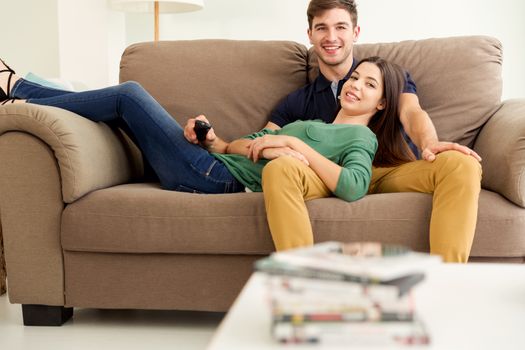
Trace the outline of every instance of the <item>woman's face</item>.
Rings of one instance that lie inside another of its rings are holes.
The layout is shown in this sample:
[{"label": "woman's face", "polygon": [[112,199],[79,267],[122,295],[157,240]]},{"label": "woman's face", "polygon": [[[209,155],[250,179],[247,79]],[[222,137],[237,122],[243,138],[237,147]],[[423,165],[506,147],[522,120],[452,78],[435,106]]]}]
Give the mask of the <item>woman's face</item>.
[{"label": "woman's face", "polygon": [[357,67],[351,75],[347,82],[343,86],[340,97],[341,107],[347,116],[373,116],[377,111],[385,108],[385,102],[383,96],[384,84],[383,77],[380,70],[375,64],[368,62],[364,62]]}]

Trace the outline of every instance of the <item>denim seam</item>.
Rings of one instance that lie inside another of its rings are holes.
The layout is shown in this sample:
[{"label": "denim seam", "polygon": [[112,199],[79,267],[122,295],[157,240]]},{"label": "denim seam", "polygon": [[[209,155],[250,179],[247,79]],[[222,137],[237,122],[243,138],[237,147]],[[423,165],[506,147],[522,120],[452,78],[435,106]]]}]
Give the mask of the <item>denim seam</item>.
[{"label": "denim seam", "polygon": [[211,172],[211,171],[215,165],[216,165],[218,161],[215,159],[208,168],[206,172],[205,173],[206,176],[209,176]]},{"label": "denim seam", "polygon": [[[216,179],[210,177],[209,178],[209,174],[205,173],[203,173],[198,169],[191,163],[189,163],[190,168],[199,175],[208,177],[206,180],[215,184],[226,184],[231,183],[234,181],[232,180],[220,181]],[[218,162],[216,161],[215,161],[214,165]],[[232,176],[232,177],[234,176],[230,173]]]},{"label": "denim seam", "polygon": [[15,97],[17,89],[23,79],[19,79],[12,87],[10,93],[11,97]]}]

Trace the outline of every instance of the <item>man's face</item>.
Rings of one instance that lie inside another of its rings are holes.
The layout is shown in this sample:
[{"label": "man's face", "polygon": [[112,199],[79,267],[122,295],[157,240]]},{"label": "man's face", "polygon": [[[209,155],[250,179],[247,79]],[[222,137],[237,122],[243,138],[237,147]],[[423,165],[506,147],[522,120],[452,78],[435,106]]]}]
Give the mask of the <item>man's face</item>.
[{"label": "man's face", "polygon": [[325,11],[320,15],[313,18],[312,24],[312,28],[308,30],[308,35],[311,43],[319,59],[320,68],[324,65],[330,66],[336,66],[347,63],[347,60],[352,60],[352,51],[354,42],[357,40],[359,33],[359,26],[353,27],[350,15],[345,9],[333,9]]}]

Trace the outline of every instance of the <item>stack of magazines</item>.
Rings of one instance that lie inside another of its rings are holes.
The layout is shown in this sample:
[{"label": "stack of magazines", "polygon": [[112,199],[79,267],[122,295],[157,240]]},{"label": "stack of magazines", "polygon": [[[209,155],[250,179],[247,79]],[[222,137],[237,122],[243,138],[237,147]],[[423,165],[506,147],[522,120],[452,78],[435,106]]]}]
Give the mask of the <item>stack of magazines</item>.
[{"label": "stack of magazines", "polygon": [[441,262],[439,257],[410,251],[404,247],[387,245],[376,243],[351,243],[325,242],[310,247],[275,253],[256,262],[256,270],[266,273],[273,319],[272,326],[272,334],[277,341],[284,343],[316,343],[346,345],[379,345],[383,346],[406,345],[427,345],[431,340],[421,319],[417,317],[412,292],[412,288],[424,279],[424,271],[430,265]]}]

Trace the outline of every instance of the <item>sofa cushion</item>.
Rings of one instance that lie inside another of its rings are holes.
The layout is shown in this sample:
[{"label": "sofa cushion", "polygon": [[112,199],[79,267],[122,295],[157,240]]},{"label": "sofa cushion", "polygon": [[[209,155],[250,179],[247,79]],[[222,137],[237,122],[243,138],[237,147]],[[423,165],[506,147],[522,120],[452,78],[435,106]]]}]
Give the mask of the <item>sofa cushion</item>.
[{"label": "sofa cushion", "polygon": [[[206,195],[161,190],[156,184],[128,184],[93,192],[72,204],[67,206],[62,217],[62,248],[67,251],[114,253],[154,253],[263,255],[271,253],[274,249],[267,225],[262,193],[249,193]],[[332,240],[341,241],[375,241],[407,245],[414,250],[425,251],[429,249],[428,231],[432,201],[431,195],[419,193],[391,193],[368,195],[352,204],[333,197],[314,200],[307,202],[316,242]],[[520,214],[522,209],[512,204],[496,193],[481,190],[478,223],[471,256],[520,257],[525,253],[525,222]]]},{"label": "sofa cushion", "polygon": [[1,222],[0,225],[0,295],[4,294],[6,291],[6,277],[5,262],[3,244],[3,240]]},{"label": "sofa cushion", "polygon": [[483,159],[482,164],[483,168],[482,187],[498,193],[525,209],[525,103],[525,99],[514,99],[505,101],[496,113],[484,126],[476,140],[475,149]]},{"label": "sofa cushion", "polygon": [[[161,190],[156,184],[128,184],[93,192],[72,204],[67,206],[62,215],[62,247],[68,251],[128,253],[230,254],[268,254],[274,250],[267,224],[262,193],[247,193],[206,195]],[[316,241],[337,240],[345,241],[362,240],[377,240],[394,243],[409,243],[413,249],[428,251],[428,226],[431,204],[431,196],[417,193],[372,194],[356,202],[348,203],[335,198],[316,199],[307,203],[310,213]],[[387,232],[383,231],[385,226],[391,229]],[[393,212],[392,207],[399,208]]]},{"label": "sofa cushion", "polygon": [[65,250],[78,251],[136,253],[229,253],[233,254],[268,253],[274,249],[267,226],[264,204],[261,193],[214,194],[198,194],[163,190],[156,184],[127,184],[93,192],[72,204],[67,206],[62,215],[62,245]]},{"label": "sofa cushion", "polygon": [[134,80],[142,84],[178,122],[184,125],[188,118],[201,114],[206,115],[213,125],[218,135],[227,140],[231,140],[260,129],[267,123],[270,113],[284,96],[307,83],[307,51],[305,46],[294,42],[279,41],[192,40],[186,41],[147,43],[136,44],[127,48],[122,57],[120,75],[120,82]]},{"label": "sofa cushion", "polygon": [[[409,71],[416,84],[421,106],[426,110],[432,119],[441,140],[458,142],[471,147],[481,127],[499,107],[501,103],[502,81],[501,73],[502,63],[502,45],[497,39],[484,36],[469,36],[465,37],[439,38],[413,41],[404,41],[396,43],[360,44],[355,46],[354,53],[357,59],[377,55],[397,63]],[[319,72],[316,55],[310,49],[309,54],[309,77],[311,81]]]}]

